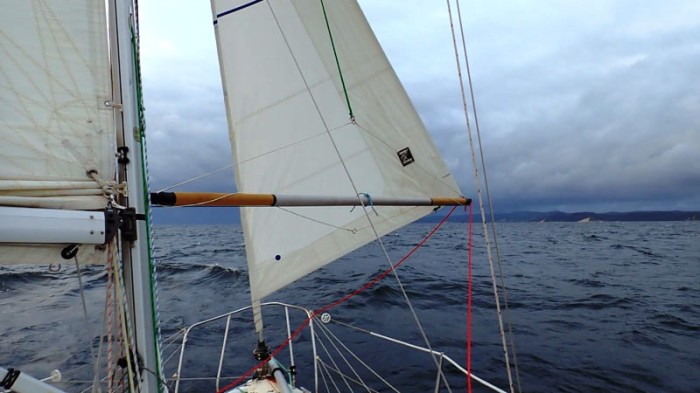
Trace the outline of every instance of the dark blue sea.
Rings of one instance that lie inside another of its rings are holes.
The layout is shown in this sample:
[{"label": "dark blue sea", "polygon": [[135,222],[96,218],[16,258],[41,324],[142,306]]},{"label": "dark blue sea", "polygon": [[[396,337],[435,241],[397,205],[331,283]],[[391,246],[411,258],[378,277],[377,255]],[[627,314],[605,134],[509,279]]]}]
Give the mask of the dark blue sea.
[{"label": "dark blue sea", "polygon": [[[700,392],[700,222],[592,222],[588,223],[505,223],[496,225],[509,302],[508,313],[514,335],[522,392]],[[89,325],[84,319],[76,268],[69,265],[54,273],[41,266],[0,267],[0,366],[17,368],[43,378],[54,368],[60,368],[68,380],[89,380],[89,343],[96,343],[102,317],[106,274],[102,266],[85,267],[81,275],[90,313]],[[155,226],[155,251],[158,261],[158,289],[166,374],[174,375],[177,357],[169,357],[178,346],[170,344],[183,326],[248,305],[249,295],[242,235],[238,226]],[[399,269],[399,275],[433,347],[464,365],[465,358],[467,284],[467,224],[448,223]],[[339,335],[355,348],[358,356],[370,360],[379,372],[389,376],[401,392],[435,391],[433,361],[393,345],[356,337],[354,332],[335,321],[403,339],[420,346],[425,345],[392,275],[358,296],[329,311]],[[282,290],[270,299],[318,309],[353,291],[388,267],[380,248],[373,243]],[[480,224],[475,226],[472,373],[508,390],[488,263],[485,256]],[[206,371],[215,374],[223,329],[222,325],[192,333],[182,378]],[[383,239],[391,258],[397,261],[431,230],[435,224],[413,224]],[[224,375],[252,366],[253,333],[244,326],[234,328],[229,339],[242,341],[244,359],[227,362]],[[300,384],[312,388],[310,357],[301,352],[310,342],[308,330],[293,342]],[[280,345],[285,328],[284,315],[264,313],[270,346]],[[211,382],[194,380],[183,384],[185,391],[214,392]],[[454,391],[465,391],[464,380],[453,371],[445,371]],[[84,384],[60,385],[71,391],[82,391]],[[296,327],[305,319],[293,315],[291,323]],[[367,391],[340,385],[338,391]],[[247,312],[236,322],[246,322]],[[287,350],[279,356],[286,361]],[[475,391],[485,391],[474,384]]]}]

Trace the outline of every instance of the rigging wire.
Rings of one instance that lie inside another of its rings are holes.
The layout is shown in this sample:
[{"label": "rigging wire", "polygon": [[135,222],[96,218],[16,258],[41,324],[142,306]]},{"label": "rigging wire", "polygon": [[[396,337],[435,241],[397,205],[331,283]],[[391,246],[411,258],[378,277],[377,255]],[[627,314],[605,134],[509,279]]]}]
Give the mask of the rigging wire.
[{"label": "rigging wire", "polygon": [[195,181],[200,179],[234,167],[236,164],[232,163],[225,166],[198,176],[185,180],[160,190],[156,192],[163,192]]},{"label": "rigging wire", "polygon": [[[359,363],[363,366],[377,378],[381,381],[390,389],[394,391],[399,392],[391,383],[384,378],[376,371],[372,368],[365,362],[347,346],[326,326],[323,323],[318,325],[320,330],[327,338],[331,342],[335,341]],[[341,353],[339,349],[336,346],[337,353]],[[370,389],[369,387],[365,386],[365,388]],[[330,340],[332,336],[333,341]]]},{"label": "rigging wire", "polygon": [[472,240],[473,228],[473,209],[470,203],[469,208],[468,237],[467,239],[468,257],[468,270],[467,307],[467,357],[466,361],[467,377],[467,382],[468,392],[472,393],[471,355],[472,333],[472,295],[473,291],[472,270],[473,262],[472,258],[473,252],[473,244]]},{"label": "rigging wire", "polygon": [[[310,98],[314,105],[321,121],[326,131],[351,186],[356,194],[374,234],[376,239],[384,254],[387,262],[391,266],[393,261],[391,260],[378,232],[360,195],[360,192],[356,185],[344,159],[325,119],[322,115],[316,99],[312,93],[308,82],[302,71],[296,56],[295,55],[273,8],[269,1],[268,6],[278,28],[299,73],[300,77],[303,81]],[[399,277],[397,272],[393,270],[394,276],[407,304],[412,314],[420,333],[428,348],[432,349],[427,336],[414,309]],[[320,1],[323,8],[324,15],[327,24],[329,23],[322,0]],[[354,123],[354,117],[350,108],[350,120]],[[262,338],[262,326],[256,329]],[[433,359],[437,367],[437,359],[433,355]],[[349,96],[345,95],[349,105]],[[261,311],[257,309],[258,315]],[[336,62],[339,60],[336,55]],[[332,35],[330,38],[332,43]]]},{"label": "rigging wire", "polygon": [[[470,150],[474,172],[473,171],[481,215],[488,261],[491,274],[493,291],[498,317],[499,328],[509,384],[511,393],[515,393],[510,363],[510,359],[507,340],[504,327],[503,316],[500,304],[500,299],[491,248],[491,237],[487,226],[483,198],[481,191],[481,183],[472,134],[472,130],[465,90],[465,85],[462,70],[462,63],[460,59],[454,24],[454,19],[452,11],[451,0],[446,0],[449,17],[450,27],[453,40],[454,51],[460,85],[461,94]],[[462,32],[463,45],[465,56],[465,62],[467,62],[466,55],[466,46],[464,38],[461,14],[458,20],[460,28]],[[469,84],[473,100],[473,92],[471,78],[469,78]],[[480,148],[482,160],[483,164],[483,153]],[[455,4],[459,5],[459,0],[455,0]],[[480,138],[479,140],[479,146],[481,146]]]},{"label": "rigging wire", "polygon": [[480,129],[476,107],[476,103],[472,80],[464,31],[460,6],[460,1],[456,0],[456,5],[460,29],[462,46],[465,59],[465,66],[474,118],[475,130],[477,137],[480,158],[484,181],[484,187],[489,208],[494,247],[499,270],[500,283],[504,301],[505,311],[505,319],[507,326],[516,379],[516,385],[520,393],[522,392],[515,343],[510,315],[510,311],[508,299],[508,292],[505,283],[503,266],[496,228],[496,223],[492,196],[490,191],[484,155]]},{"label": "rigging wire", "polygon": [[[315,317],[322,315],[325,312],[341,304],[346,302],[352,298],[370,288],[393,272],[405,262],[419,249],[445,224],[457,207],[453,206],[450,211],[446,214],[436,226],[402,258],[388,269],[378,275],[361,287],[339,299],[317,310],[313,311],[309,317],[304,320],[288,338],[271,352],[269,357],[256,364],[236,380],[219,390],[216,393],[222,393],[240,384],[246,378],[280,352],[296,337],[303,331]],[[441,368],[439,373],[443,374]]]},{"label": "rigging wire", "polygon": [[[335,370],[340,370],[339,366],[322,340],[318,340],[318,342],[328,358],[331,362]],[[343,359],[354,374],[359,380],[359,375],[355,371],[344,356],[341,353],[340,356]],[[354,391],[348,382],[351,379],[343,377],[342,380],[347,387],[350,392]],[[331,344],[335,347],[336,351],[338,351],[337,346],[329,339],[328,339]],[[365,389],[369,391],[369,388],[365,385]],[[323,332],[322,330],[319,331]]]},{"label": "rigging wire", "polygon": [[[377,243],[381,249],[389,266],[393,266],[393,262],[369,213],[347,165],[332,134],[328,131],[329,138],[336,152],[338,158],[355,193],[362,207],[368,222],[371,227]],[[418,316],[399,277],[398,273],[395,269],[391,269],[398,286],[412,315],[418,329],[427,347],[432,350],[432,347]],[[346,100],[348,107],[350,120],[355,124],[355,117],[352,110],[348,93],[346,88],[339,61],[335,47],[327,14],[322,0],[320,0],[326,25],[328,29],[329,37],[338,69]],[[307,81],[300,69],[296,59],[290,48],[291,53],[312,100],[313,100],[325,128],[329,129],[320,111]],[[433,355],[432,358],[435,364],[441,372],[436,356]],[[289,47],[286,37],[284,37],[285,41]],[[276,15],[275,20],[277,21]]]}]

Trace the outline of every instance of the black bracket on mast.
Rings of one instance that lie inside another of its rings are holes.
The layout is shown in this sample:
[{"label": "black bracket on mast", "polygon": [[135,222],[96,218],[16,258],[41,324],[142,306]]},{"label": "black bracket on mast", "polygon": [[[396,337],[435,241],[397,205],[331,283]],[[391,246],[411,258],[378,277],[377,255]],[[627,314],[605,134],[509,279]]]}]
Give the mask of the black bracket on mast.
[{"label": "black bracket on mast", "polygon": [[120,211],[120,216],[121,220],[120,227],[122,234],[122,239],[129,241],[135,241],[138,239],[137,230],[137,220],[145,220],[145,214],[136,214],[135,208],[128,208]]},{"label": "black bracket on mast", "polygon": [[119,164],[123,164],[124,165],[129,164],[130,160],[128,157],[129,148],[126,146],[121,146],[117,148],[117,160]]},{"label": "black bracket on mast", "polygon": [[0,388],[7,389],[11,389],[14,384],[18,378],[21,372],[20,370],[12,368],[8,368],[6,374],[0,383]]},{"label": "black bracket on mast", "polygon": [[105,223],[106,227],[105,244],[111,241],[117,233],[117,231],[121,231],[122,239],[128,241],[135,241],[138,239],[137,226],[137,221],[146,219],[145,215],[136,213],[135,208],[120,209],[107,209],[105,212]]}]

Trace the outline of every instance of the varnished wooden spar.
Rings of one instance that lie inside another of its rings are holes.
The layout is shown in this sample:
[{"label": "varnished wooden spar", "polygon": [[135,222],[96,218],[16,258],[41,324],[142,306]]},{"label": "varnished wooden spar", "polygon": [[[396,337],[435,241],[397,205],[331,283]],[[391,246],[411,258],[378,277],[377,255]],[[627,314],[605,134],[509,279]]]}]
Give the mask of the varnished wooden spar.
[{"label": "varnished wooden spar", "polygon": [[151,194],[151,201],[152,205],[169,206],[211,206],[228,207],[253,206],[268,206],[295,207],[309,206],[357,206],[361,204],[377,206],[440,206],[471,205],[471,199],[462,197],[403,198],[370,197],[363,193],[359,198],[355,196],[344,197],[330,196],[274,195],[276,194],[216,193],[190,192],[160,192]]}]

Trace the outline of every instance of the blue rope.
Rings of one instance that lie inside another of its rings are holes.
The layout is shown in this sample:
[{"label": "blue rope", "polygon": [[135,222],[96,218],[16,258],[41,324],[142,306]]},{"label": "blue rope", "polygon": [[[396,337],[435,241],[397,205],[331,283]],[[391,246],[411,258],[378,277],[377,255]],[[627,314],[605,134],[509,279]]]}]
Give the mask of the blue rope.
[{"label": "blue rope", "polygon": [[[379,216],[377,211],[376,210],[373,205],[373,201],[371,195],[368,193],[360,193],[357,195],[361,197],[363,196],[367,198],[368,202],[367,206],[369,206],[375,214],[375,215]],[[356,205],[355,207],[354,205],[350,211],[351,212],[355,209]]]}]

